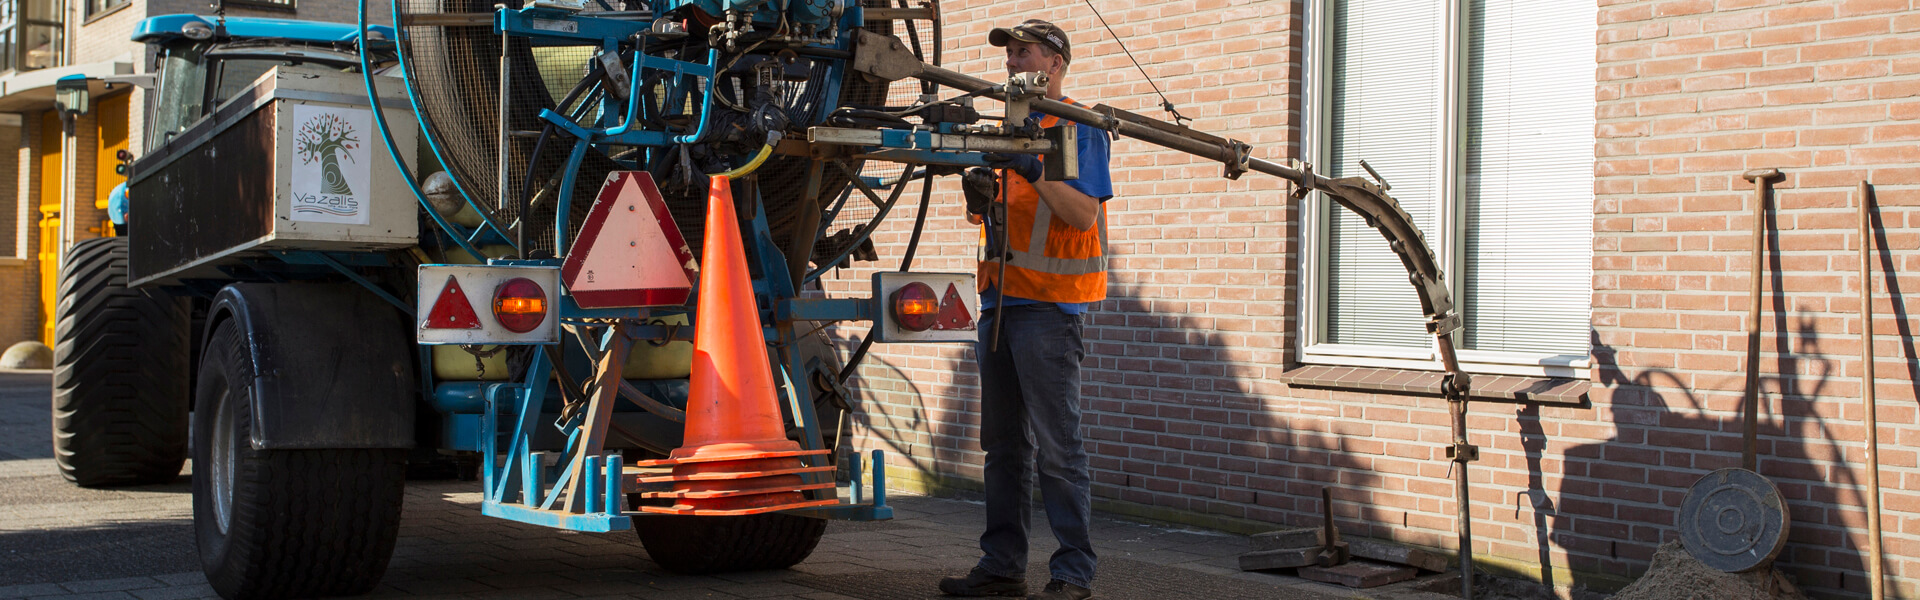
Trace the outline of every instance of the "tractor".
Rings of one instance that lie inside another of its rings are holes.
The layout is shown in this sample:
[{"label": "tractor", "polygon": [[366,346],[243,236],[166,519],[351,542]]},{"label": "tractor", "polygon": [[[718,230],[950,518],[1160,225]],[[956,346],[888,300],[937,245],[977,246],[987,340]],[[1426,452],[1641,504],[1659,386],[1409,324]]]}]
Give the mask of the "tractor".
[{"label": "tractor", "polygon": [[[935,177],[986,164],[989,151],[1041,154],[1050,178],[1071,177],[1073,127],[1037,128],[1026,117],[1040,112],[1223,163],[1229,178],[1256,171],[1290,180],[1296,193],[1320,192],[1369,218],[1407,265],[1447,364],[1462,482],[1472,448],[1463,439],[1467,379],[1449,352],[1460,321],[1422,235],[1377,181],[1319,177],[1307,166],[1256,159],[1246,144],[1106,106],[1087,108],[1046,99],[1038,73],[987,81],[943,68],[939,5],[873,0],[532,0],[517,8],[475,0],[392,0],[392,25],[370,25],[364,0],[357,25],[185,14],[148,18],[133,35],[157,51],[145,145],[110,216],[128,235],[81,242],[69,252],[58,289],[54,418],[57,464],[78,485],[116,486],[172,480],[192,456],[194,527],[204,572],[225,598],[364,594],[379,581],[395,545],[407,472],[440,465],[482,486],[482,515],[578,532],[635,531],[655,563],[684,574],[788,567],[807,558],[831,519],[888,519],[884,454],[852,449],[847,416],[860,405],[849,379],[873,343],[972,343],[979,303],[971,275],[911,271]],[[910,190],[920,203],[899,271],[876,274],[868,296],[830,297],[818,280],[851,261],[877,259],[872,237]],[[860,346],[844,354],[821,331],[837,322],[871,322]],[[995,100],[1000,115],[982,114],[974,100]]]}]

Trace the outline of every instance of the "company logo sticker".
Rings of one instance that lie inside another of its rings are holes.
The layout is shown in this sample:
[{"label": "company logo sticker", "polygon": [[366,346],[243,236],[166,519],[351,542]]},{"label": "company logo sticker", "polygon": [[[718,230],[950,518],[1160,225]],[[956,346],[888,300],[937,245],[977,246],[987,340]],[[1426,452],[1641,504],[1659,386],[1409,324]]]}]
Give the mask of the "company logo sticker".
[{"label": "company logo sticker", "polygon": [[296,105],[293,112],[296,144],[290,184],[292,220],[299,221],[366,225],[370,222],[370,157],[361,139],[370,128],[370,110],[306,105]]}]

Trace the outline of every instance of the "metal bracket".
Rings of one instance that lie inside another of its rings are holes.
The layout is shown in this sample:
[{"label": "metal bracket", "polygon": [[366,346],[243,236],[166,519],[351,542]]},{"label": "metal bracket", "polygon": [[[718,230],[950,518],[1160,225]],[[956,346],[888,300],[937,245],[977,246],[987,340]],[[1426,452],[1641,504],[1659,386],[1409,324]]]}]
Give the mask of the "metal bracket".
[{"label": "metal bracket", "polygon": [[601,64],[606,77],[613,87],[609,91],[619,99],[624,100],[628,97],[630,84],[628,70],[624,62],[616,52],[602,52],[597,59]]},{"label": "metal bracket", "polygon": [[1065,181],[1078,179],[1079,169],[1077,134],[1078,126],[1070,121],[1045,130],[1045,139],[1051,143],[1053,151],[1042,154],[1044,179],[1052,181]]},{"label": "metal bracket", "polygon": [[854,41],[854,50],[850,68],[855,71],[888,82],[895,81],[916,75],[921,71],[921,63],[899,39],[893,36],[860,30]]},{"label": "metal bracket", "polygon": [[1458,313],[1449,313],[1435,317],[1427,321],[1426,326],[1430,335],[1442,335],[1452,333],[1463,328],[1463,317]]},{"label": "metal bracket", "polygon": [[1469,444],[1460,444],[1446,447],[1446,455],[1449,460],[1456,462],[1473,462],[1479,460],[1479,447]]},{"label": "metal bracket", "polygon": [[1289,161],[1289,166],[1302,174],[1300,181],[1292,181],[1291,197],[1295,200],[1304,200],[1313,190],[1307,182],[1314,181],[1313,167],[1311,163],[1296,158]]},{"label": "metal bracket", "polygon": [[1223,161],[1224,167],[1224,176],[1231,180],[1236,180],[1250,169],[1251,157],[1251,146],[1238,140],[1227,139],[1224,150],[1230,159]]}]

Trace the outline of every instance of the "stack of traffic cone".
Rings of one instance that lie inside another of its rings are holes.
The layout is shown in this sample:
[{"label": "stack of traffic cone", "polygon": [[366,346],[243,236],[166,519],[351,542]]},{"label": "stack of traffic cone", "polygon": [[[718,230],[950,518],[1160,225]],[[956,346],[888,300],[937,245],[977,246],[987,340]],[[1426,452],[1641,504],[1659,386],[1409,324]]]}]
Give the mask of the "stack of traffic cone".
[{"label": "stack of traffic cone", "polygon": [[832,488],[833,482],[806,484],[803,474],[829,472],[833,467],[803,467],[801,456],[826,454],[828,450],[807,451],[786,437],[727,177],[712,177],[698,294],[698,308],[684,443],[666,459],[641,462],[639,466],[673,466],[672,475],[643,478],[642,482],[673,482],[673,492],[646,492],[645,497],[677,499],[672,507],[644,506],[640,510],[658,513],[704,515],[743,515],[838,503],[834,500],[807,500],[805,490]]}]

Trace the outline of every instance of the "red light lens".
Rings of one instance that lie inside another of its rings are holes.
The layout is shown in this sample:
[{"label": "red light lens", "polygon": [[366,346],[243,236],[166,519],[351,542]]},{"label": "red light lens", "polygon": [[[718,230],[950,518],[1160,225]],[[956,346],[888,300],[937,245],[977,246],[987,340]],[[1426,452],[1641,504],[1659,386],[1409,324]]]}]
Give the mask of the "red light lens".
[{"label": "red light lens", "polygon": [[931,287],[924,283],[916,282],[907,285],[894,292],[891,298],[892,308],[896,323],[903,329],[911,331],[925,331],[935,325],[940,308],[939,299]]},{"label": "red light lens", "polygon": [[527,278],[513,278],[499,285],[495,290],[492,305],[492,311],[495,318],[505,328],[516,333],[526,333],[536,329],[544,320],[547,312],[547,302],[545,293],[539,285]]}]

